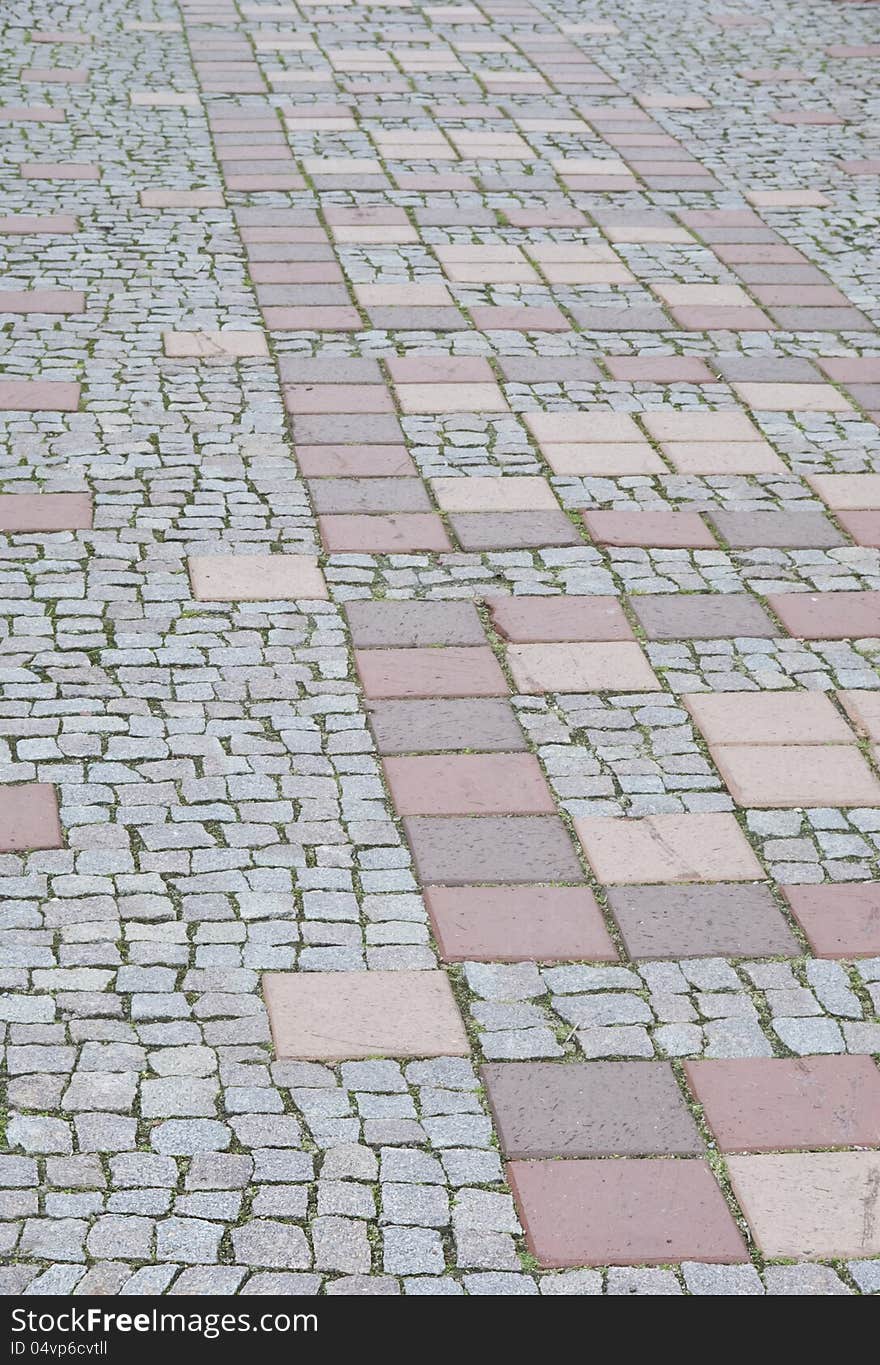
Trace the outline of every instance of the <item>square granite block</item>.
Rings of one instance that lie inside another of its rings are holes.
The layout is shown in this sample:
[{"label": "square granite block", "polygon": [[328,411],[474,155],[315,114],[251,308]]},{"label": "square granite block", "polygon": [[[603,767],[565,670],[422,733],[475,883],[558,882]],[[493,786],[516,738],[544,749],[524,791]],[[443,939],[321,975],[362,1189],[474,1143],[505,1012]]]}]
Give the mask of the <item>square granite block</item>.
[{"label": "square granite block", "polygon": [[708,1164],[701,1159],[671,1160],[625,1158],[613,1159],[513,1161],[506,1168],[530,1249],[542,1267],[669,1264],[686,1260],[724,1264],[748,1261],[747,1249]]},{"label": "square granite block", "polygon": [[486,598],[495,631],[504,639],[516,643],[614,641],[633,640],[633,633],[617,598],[606,596],[584,597],[548,596],[511,596]]},{"label": "square granite block", "polygon": [[592,540],[598,545],[625,547],[631,546],[657,548],[691,548],[716,549],[716,539],[697,512],[603,511],[585,511],[581,514]]},{"label": "square granite block", "polygon": [[761,880],[764,874],[734,816],[726,813],[688,813],[647,816],[642,818],[586,817],[575,820],[575,829],[598,880],[607,885],[631,885],[645,883],[746,881]]},{"label": "square granite block", "polygon": [[52,784],[32,782],[23,784],[0,786],[0,853],[52,849],[64,847],[59,819],[56,789]]},{"label": "square granite block", "polygon": [[226,555],[189,557],[188,563],[193,595],[197,601],[233,602],[314,599],[326,600],[329,594],[315,556],[293,554],[271,554],[267,555]]},{"label": "square granite block", "polygon": [[608,902],[630,957],[641,959],[701,957],[800,956],[801,948],[766,886],[713,884],[709,885],[638,885],[609,889]]},{"label": "square granite block", "polygon": [[425,888],[425,901],[443,961],[463,961],[617,961],[618,955],[592,891],[582,886],[430,886]]},{"label": "square granite block", "polygon": [[265,973],[262,980],[276,1058],[329,1062],[374,1057],[468,1056],[471,1048],[446,974],[440,970],[404,971]]},{"label": "square granite block", "polygon": [[386,599],[372,601],[360,600],[347,603],[344,609],[349,625],[354,646],[358,648],[391,647],[411,648],[438,645],[484,645],[486,641],[483,627],[473,603],[465,601],[412,601]]},{"label": "square granite block", "polygon": [[880,887],[872,882],[842,885],[787,885],[780,888],[784,896],[816,955],[825,958],[858,958],[880,956]]},{"label": "square granite block", "polygon": [[880,1191],[880,1151],[854,1151],[731,1156],[727,1162],[734,1191],[762,1253],[768,1258],[827,1259],[872,1257],[880,1254],[880,1219],[876,1215]]},{"label": "square granite block", "polygon": [[323,543],[328,553],[397,554],[419,551],[448,551],[452,547],[440,517],[432,513],[403,513],[383,515],[335,514],[318,516],[318,521]]},{"label": "square granite block", "polygon": [[523,1062],[488,1064],[481,1069],[503,1154],[508,1158],[673,1155],[701,1155],[705,1148],[668,1061],[599,1061],[581,1063]]},{"label": "square granite block", "polygon": [[743,808],[855,807],[872,807],[880,805],[880,783],[855,745],[820,744],[816,745],[729,744],[710,746],[710,754],[734,800]]},{"label": "square granite block", "polygon": [[379,753],[386,754],[474,751],[478,752],[507,751],[523,751],[527,748],[524,735],[507,700],[468,698],[444,700],[375,701],[369,706],[369,718]]},{"label": "square granite block", "polygon": [[687,594],[631,595],[628,600],[649,640],[725,639],[734,638],[771,638],[779,635],[780,631],[757,600],[749,594]]},{"label": "square granite block", "polygon": [[507,658],[517,691],[526,694],[539,694],[544,692],[657,691],[661,686],[643,653],[640,645],[633,641],[612,642],[516,644],[508,645]]},{"label": "square granite block", "polygon": [[821,640],[825,639],[874,638],[880,636],[880,592],[863,591],[839,591],[820,594],[806,593],[784,593],[768,595],[767,602],[790,634],[796,638]]},{"label": "square granite block", "polygon": [[781,548],[791,547],[806,548],[830,548],[846,544],[845,539],[823,513],[809,510],[791,511],[712,511],[708,515],[722,539],[733,548],[754,548],[758,547]]},{"label": "square granite block", "polygon": [[530,753],[512,754],[459,754],[389,757],[383,760],[383,769],[395,808],[400,815],[439,815],[539,814],[556,812],[554,801],[537,759]]},{"label": "square granite block", "polygon": [[580,882],[585,879],[564,823],[556,816],[523,816],[427,817],[409,817],[404,820],[404,827],[421,883],[455,885],[482,883]]},{"label": "square granite block", "polygon": [[485,646],[480,648],[456,647],[412,649],[355,649],[355,662],[367,698],[438,698],[506,696],[510,690],[491,648]]},{"label": "square granite block", "polygon": [[705,1118],[722,1152],[765,1152],[792,1149],[880,1146],[880,1072],[869,1056],[816,1056],[793,1058],[753,1058],[685,1061],[684,1065],[690,1087],[704,1111]]},{"label": "square granite block", "polygon": [[488,550],[525,549],[578,545],[583,542],[576,528],[563,511],[558,509],[534,512],[480,513],[454,513],[449,516],[449,523],[463,550],[473,552]]},{"label": "square granite block", "polygon": [[737,692],[684,694],[681,698],[708,744],[792,745],[855,744],[856,736],[826,692],[759,693]]},{"label": "square granite block", "polygon": [[48,533],[67,530],[89,529],[92,525],[93,513],[91,496],[87,493],[36,493],[32,494],[0,494],[0,531],[13,533],[40,532]]}]

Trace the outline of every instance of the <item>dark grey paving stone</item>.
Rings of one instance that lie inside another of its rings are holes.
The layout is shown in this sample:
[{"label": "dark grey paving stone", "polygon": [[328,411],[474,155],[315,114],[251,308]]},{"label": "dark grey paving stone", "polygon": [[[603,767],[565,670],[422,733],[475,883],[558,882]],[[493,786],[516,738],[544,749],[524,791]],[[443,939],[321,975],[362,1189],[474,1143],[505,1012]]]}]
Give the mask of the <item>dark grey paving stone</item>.
[{"label": "dark grey paving stone", "polygon": [[467,551],[474,551],[578,545],[583,543],[578,531],[561,509],[538,512],[484,513],[462,513],[450,515],[449,522],[463,549]]},{"label": "dark grey paving stone", "polygon": [[708,513],[709,519],[720,535],[732,548],[830,548],[844,545],[848,542],[838,529],[822,512],[805,509],[793,511],[712,511]]},{"label": "dark grey paving stone", "polygon": [[504,1155],[511,1158],[677,1155],[700,1155],[705,1148],[668,1061],[604,1061],[562,1064],[538,1062],[488,1064],[481,1069]]},{"label": "dark grey paving stone", "polygon": [[524,751],[527,746],[521,729],[510,706],[504,699],[475,699],[382,701],[370,704],[370,719],[379,752],[383,754],[472,751],[477,752]]},{"label": "dark grey paving stone", "polygon": [[540,816],[408,817],[403,823],[421,882],[453,885],[489,883],[580,882],[585,878],[565,826],[557,816]]},{"label": "dark grey paving stone", "polygon": [[422,480],[417,478],[389,478],[378,477],[369,479],[323,478],[309,482],[309,489],[316,511],[320,514],[346,513],[429,512],[433,510]]},{"label": "dark grey paving stone", "polygon": [[759,602],[748,594],[647,594],[630,596],[629,601],[649,640],[675,640],[729,638],[733,637],[772,638],[781,633]]},{"label": "dark grey paving stone", "polygon": [[486,639],[482,624],[473,603],[462,601],[429,601],[366,600],[349,602],[344,607],[355,648],[418,648],[439,645],[485,646]]},{"label": "dark grey paving stone", "polygon": [[776,955],[797,957],[802,949],[766,886],[741,884],[629,886],[607,889],[608,904],[619,926],[627,952],[634,958],[677,958],[711,956],[752,957]]}]

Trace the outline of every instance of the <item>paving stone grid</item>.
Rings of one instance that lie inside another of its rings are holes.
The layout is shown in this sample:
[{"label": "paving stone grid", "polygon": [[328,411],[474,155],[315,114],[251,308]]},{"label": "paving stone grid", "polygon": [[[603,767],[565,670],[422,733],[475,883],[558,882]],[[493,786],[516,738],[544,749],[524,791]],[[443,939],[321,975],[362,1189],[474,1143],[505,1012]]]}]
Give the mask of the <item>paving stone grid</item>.
[{"label": "paving stone grid", "polygon": [[827,1294],[880,1293],[880,674],[880,372],[876,88],[880,5],[839,0],[616,0],[237,4],[230,0],[56,0],[5,6],[2,29],[0,493],[4,628],[0,714],[0,857],[6,1096],[0,1158],[0,1280],[6,1293]]}]

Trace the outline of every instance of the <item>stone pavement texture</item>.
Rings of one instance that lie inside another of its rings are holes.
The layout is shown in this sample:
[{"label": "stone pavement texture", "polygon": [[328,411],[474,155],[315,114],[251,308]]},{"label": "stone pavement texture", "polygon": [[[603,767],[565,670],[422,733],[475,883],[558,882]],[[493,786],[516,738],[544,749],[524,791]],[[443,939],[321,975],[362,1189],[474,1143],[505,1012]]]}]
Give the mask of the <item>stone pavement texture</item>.
[{"label": "stone pavement texture", "polygon": [[0,1282],[8,1294],[844,1294],[880,1292],[880,302],[875,0],[450,0],[10,0],[2,16],[0,515],[5,640],[0,668],[0,852],[5,1109],[0,1156]]}]

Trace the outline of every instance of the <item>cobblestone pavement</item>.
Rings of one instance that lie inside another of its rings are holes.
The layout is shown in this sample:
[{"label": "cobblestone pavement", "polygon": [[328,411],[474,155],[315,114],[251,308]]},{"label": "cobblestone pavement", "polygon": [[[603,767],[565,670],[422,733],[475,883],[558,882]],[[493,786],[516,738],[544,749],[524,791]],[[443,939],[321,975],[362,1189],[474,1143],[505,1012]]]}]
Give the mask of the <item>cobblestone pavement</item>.
[{"label": "cobblestone pavement", "polygon": [[6,1100],[0,1165],[6,1293],[841,1294],[880,1292],[880,674],[880,371],[876,82],[880,5],[829,0],[526,0],[236,3],[232,0],[9,0],[2,26],[2,619],[0,816]]}]

